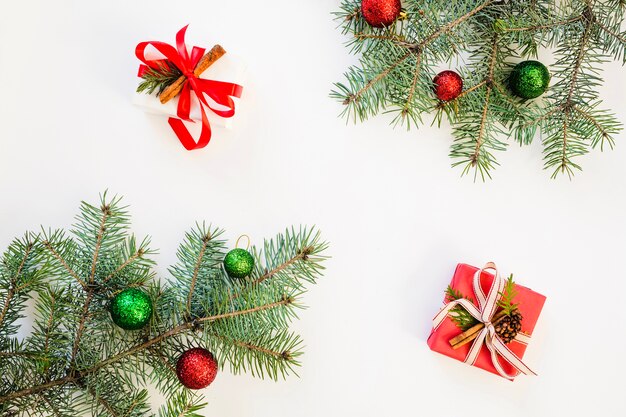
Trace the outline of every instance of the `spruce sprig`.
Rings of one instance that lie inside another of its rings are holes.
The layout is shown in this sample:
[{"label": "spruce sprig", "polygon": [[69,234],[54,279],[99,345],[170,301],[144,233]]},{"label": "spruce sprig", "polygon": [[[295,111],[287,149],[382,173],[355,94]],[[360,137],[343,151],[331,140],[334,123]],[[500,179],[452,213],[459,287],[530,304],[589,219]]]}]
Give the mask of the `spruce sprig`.
[{"label": "spruce sprig", "polygon": [[[392,113],[391,124],[409,128],[426,123],[425,114],[434,112],[438,125],[445,116],[452,126],[454,141],[449,152],[454,164],[466,174],[485,180],[498,165],[497,153],[505,151],[512,141],[526,145],[541,137],[544,156],[544,169],[552,170],[552,178],[565,173],[569,178],[580,169],[579,159],[592,150],[613,148],[616,139],[623,127],[621,122],[609,109],[603,109],[600,94],[602,64],[612,60],[626,64],[626,33],[622,29],[626,11],[623,0],[507,0],[403,0],[406,18],[399,20],[389,27],[380,29],[370,27],[360,12],[360,0],[343,0],[336,15],[344,34],[350,37],[347,43],[351,53],[360,54],[359,63],[346,71],[344,81],[336,83],[330,95],[345,106],[340,114],[348,120],[361,121],[381,113]],[[541,98],[529,101],[514,96],[508,87],[509,74],[516,61],[537,58],[539,51],[546,49],[554,51],[555,63],[549,63],[552,79],[549,89]],[[433,92],[433,80],[437,67],[449,67],[458,61],[463,63],[457,70],[464,80],[465,89],[456,99],[446,102],[438,101]]]},{"label": "spruce sprig", "polygon": [[[71,233],[49,230],[14,241],[0,259],[0,416],[32,415],[137,417],[152,416],[146,385],[152,382],[167,401],[158,412],[158,417],[197,416],[204,404],[202,395],[192,393],[179,383],[174,369],[179,355],[191,347],[201,346],[211,349],[221,368],[229,367],[233,373],[249,372],[261,378],[280,379],[297,372],[303,347],[302,339],[289,329],[307,286],[322,276],[326,245],[317,230],[305,227],[290,228],[250,250],[255,258],[255,269],[246,279],[231,280],[223,270],[222,261],[227,249],[221,229],[200,223],[187,233],[178,250],[178,262],[170,268],[172,278],[166,281],[155,280],[153,254],[148,239],[137,240],[129,233],[130,217],[118,198],[107,198],[105,193],[97,205],[83,203]],[[108,310],[109,299],[128,287],[142,287],[153,301],[154,313],[149,325],[139,331],[125,332],[113,325]],[[31,298],[35,307],[32,332],[22,340],[17,339],[18,320],[25,315],[26,305]]]},{"label": "spruce sprig", "polygon": [[[478,321],[461,306],[459,305],[450,310],[448,315],[456,325],[464,331],[479,323]],[[459,299],[466,298],[461,292],[455,289],[448,285],[445,292],[446,296],[445,298],[446,302],[453,301]]]},{"label": "spruce sprig", "polygon": [[155,91],[157,91],[157,96],[161,94],[166,88],[177,80],[183,73],[175,66],[171,62],[166,61],[158,64],[159,69],[149,68],[142,75],[142,81],[137,88],[137,93],[145,92],[150,95]]},{"label": "spruce sprig", "polygon": [[507,278],[504,290],[501,292],[499,292],[500,298],[497,304],[503,310],[506,315],[510,315],[518,309],[519,303],[514,303],[514,300],[518,293],[513,278],[513,273]]}]

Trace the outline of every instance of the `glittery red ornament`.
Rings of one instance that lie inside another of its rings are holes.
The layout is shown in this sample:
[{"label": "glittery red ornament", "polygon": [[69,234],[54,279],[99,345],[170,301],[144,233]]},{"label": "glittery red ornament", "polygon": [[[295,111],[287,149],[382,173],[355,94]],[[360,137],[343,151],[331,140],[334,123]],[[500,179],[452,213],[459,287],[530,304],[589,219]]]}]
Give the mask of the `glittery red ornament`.
[{"label": "glittery red ornament", "polygon": [[401,0],[362,0],[361,5],[361,11],[363,16],[367,23],[373,27],[381,28],[386,26],[390,26],[400,15],[401,11]]},{"label": "glittery red ornament", "polygon": [[218,365],[212,353],[205,349],[201,348],[192,348],[183,353],[177,362],[176,371],[179,381],[186,387],[192,389],[201,389],[206,387],[212,383],[216,376],[218,368]]},{"label": "glittery red ornament", "polygon": [[449,101],[459,96],[463,89],[463,81],[459,74],[450,70],[445,70],[436,75],[433,80],[435,93],[438,98],[443,101]]}]

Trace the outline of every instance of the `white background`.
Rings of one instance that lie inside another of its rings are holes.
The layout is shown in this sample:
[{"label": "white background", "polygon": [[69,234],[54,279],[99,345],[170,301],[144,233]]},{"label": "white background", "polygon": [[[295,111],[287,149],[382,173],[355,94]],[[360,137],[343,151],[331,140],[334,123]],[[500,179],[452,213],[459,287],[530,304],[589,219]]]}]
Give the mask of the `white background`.
[{"label": "white background", "polygon": [[[244,232],[257,244],[292,224],[316,224],[332,244],[326,277],[305,296],[308,309],[294,325],[308,344],[299,376],[275,383],[223,371],[205,392],[209,405],[202,414],[216,416],[378,416],[441,415],[486,416],[623,415],[626,332],[624,254],[626,247],[626,134],[619,134],[615,152],[594,152],[579,161],[585,170],[572,181],[562,177],[553,182],[542,168],[540,143],[496,155],[502,165],[489,183],[474,183],[449,166],[450,129],[423,128],[408,132],[387,126],[390,118],[384,115],[355,126],[337,117],[342,106],[327,97],[334,81],[354,62],[330,13],[338,9],[339,0],[306,1],[3,1],[0,16],[0,196],[0,248],[29,228],[70,226],[81,198],[95,203],[101,190],[122,194],[131,207],[134,233],[153,236],[153,246],[160,248],[158,272],[165,277],[184,232],[197,220],[207,220],[226,229],[231,243]],[[514,271],[517,281],[545,294],[548,299],[525,359],[540,375],[518,378],[514,384],[431,352],[426,344],[430,323],[457,262],[480,264],[494,259],[505,274]],[[211,144],[201,151],[188,152],[181,147],[164,119],[147,114],[130,104],[137,83],[134,47],[141,40],[173,41],[177,30],[189,22],[188,43],[210,46],[218,42],[247,61],[249,72],[240,119],[232,130],[215,130]],[[615,62],[605,66],[604,105],[626,121],[624,69]]]}]

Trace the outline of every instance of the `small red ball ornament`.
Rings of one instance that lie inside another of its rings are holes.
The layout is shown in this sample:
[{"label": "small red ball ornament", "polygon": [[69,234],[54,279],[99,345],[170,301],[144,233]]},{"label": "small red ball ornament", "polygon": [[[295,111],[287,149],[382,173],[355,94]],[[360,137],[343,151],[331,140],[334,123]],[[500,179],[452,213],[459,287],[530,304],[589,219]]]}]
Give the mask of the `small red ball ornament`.
[{"label": "small red ball ornament", "polygon": [[445,70],[436,75],[433,80],[435,93],[438,98],[443,101],[449,101],[459,96],[463,89],[463,81],[459,74],[450,70]]},{"label": "small red ball ornament", "polygon": [[361,11],[364,18],[370,26],[378,28],[389,26],[400,16],[401,10],[401,0],[362,0],[361,5]]},{"label": "small red ball ornament", "polygon": [[176,371],[179,381],[186,387],[190,389],[201,389],[206,387],[212,383],[216,376],[218,368],[217,362],[211,352],[202,348],[192,348],[183,353],[177,362]]}]

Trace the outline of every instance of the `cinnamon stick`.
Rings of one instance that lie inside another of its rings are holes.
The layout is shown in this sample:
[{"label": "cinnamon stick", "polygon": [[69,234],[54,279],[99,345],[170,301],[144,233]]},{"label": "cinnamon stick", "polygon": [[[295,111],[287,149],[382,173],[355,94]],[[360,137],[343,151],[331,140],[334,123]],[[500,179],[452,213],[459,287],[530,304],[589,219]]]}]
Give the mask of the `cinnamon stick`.
[{"label": "cinnamon stick", "polygon": [[[224,55],[227,52],[218,44],[211,48],[199,61],[194,69],[194,74],[197,78],[199,76],[216,61]],[[159,97],[161,103],[164,104],[179,94],[186,79],[186,75],[181,75],[178,79],[163,90]]]},{"label": "cinnamon stick", "polygon": [[[475,339],[478,335],[480,331],[484,328],[484,323],[478,323],[462,333],[449,340],[449,342],[453,349],[457,349],[461,347]],[[504,311],[501,311],[492,317],[492,324],[496,325],[505,315]]]}]

